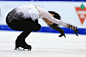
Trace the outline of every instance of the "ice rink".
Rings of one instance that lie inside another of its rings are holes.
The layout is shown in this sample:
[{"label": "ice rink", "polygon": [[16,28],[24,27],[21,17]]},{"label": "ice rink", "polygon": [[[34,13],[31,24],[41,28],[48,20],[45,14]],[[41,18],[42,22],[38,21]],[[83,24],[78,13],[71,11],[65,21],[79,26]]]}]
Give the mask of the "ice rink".
[{"label": "ice rink", "polygon": [[0,57],[86,57],[86,35],[79,35],[79,36],[78,38],[75,34],[69,35],[71,34],[66,34],[66,38],[62,37],[63,38],[60,38],[57,36],[60,34],[56,33],[51,34],[53,33],[43,33],[37,32],[39,33],[35,32],[33,32],[30,34],[31,35],[27,37],[26,42],[32,46],[32,50],[31,51],[25,50],[14,50],[15,46],[15,41],[16,37],[22,32],[14,31],[0,31]]}]

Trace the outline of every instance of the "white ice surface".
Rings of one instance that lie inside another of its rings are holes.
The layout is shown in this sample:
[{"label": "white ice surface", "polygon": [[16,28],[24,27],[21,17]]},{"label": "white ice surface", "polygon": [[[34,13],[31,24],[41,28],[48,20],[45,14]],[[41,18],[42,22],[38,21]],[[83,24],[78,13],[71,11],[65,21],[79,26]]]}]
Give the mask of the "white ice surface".
[{"label": "white ice surface", "polygon": [[0,57],[86,57],[86,35],[79,35],[79,37],[77,37],[77,36],[73,34],[74,35],[66,34],[66,38],[63,37],[61,38],[58,37],[59,34],[53,33],[55,34],[49,33],[41,33],[33,32],[26,38],[26,42],[32,46],[32,50],[31,51],[25,50],[14,50],[15,46],[15,41],[16,37],[22,32],[10,31],[0,31]]}]

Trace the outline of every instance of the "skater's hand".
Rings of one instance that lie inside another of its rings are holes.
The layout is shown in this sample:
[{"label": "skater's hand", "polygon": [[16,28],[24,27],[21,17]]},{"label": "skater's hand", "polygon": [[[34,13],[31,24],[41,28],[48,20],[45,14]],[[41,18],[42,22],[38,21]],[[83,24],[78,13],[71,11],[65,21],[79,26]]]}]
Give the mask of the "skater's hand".
[{"label": "skater's hand", "polygon": [[78,36],[77,32],[80,33],[77,28],[76,30],[75,28],[74,33],[76,33],[77,37]]},{"label": "skater's hand", "polygon": [[59,30],[59,32],[62,34],[58,36],[60,37],[64,36],[66,38],[64,30],[63,31],[60,27]]},{"label": "skater's hand", "polygon": [[60,37],[64,36],[66,38],[65,34],[62,34],[58,36]]}]

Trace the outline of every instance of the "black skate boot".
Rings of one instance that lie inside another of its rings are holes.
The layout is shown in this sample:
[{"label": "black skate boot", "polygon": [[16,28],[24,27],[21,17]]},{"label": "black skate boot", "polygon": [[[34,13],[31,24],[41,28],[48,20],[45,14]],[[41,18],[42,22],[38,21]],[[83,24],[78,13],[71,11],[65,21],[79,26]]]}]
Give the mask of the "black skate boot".
[{"label": "black skate boot", "polygon": [[16,41],[15,46],[15,50],[19,49],[20,46],[21,48],[22,46],[23,50],[28,49],[30,51],[32,49],[31,45],[28,45],[24,42],[22,42]]},{"label": "black skate boot", "polygon": [[31,45],[23,46],[25,45],[16,45],[15,50],[19,49],[20,51],[19,47],[22,47],[24,49],[22,50],[28,49],[30,52],[31,48]]},{"label": "black skate boot", "polygon": [[23,42],[23,47],[22,45],[23,50],[28,49],[30,51],[32,49],[31,45],[28,45],[24,40]]},{"label": "black skate boot", "polygon": [[31,45],[26,45],[28,46],[22,46],[23,50],[28,49],[30,51],[32,49]]}]

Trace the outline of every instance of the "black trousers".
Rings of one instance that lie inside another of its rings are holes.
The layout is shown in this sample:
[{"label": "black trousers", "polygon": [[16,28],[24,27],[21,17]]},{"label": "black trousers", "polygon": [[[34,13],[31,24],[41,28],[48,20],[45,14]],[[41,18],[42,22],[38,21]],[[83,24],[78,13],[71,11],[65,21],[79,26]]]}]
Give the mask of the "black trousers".
[{"label": "black trousers", "polygon": [[41,26],[42,25],[38,24],[38,20],[34,21],[33,22],[31,18],[28,18],[24,20],[12,20],[10,23],[7,17],[6,19],[6,22],[9,27],[14,30],[21,31],[23,31],[17,38],[16,40],[17,42],[25,44],[25,39],[31,32],[32,31],[36,31],[40,30]]}]

